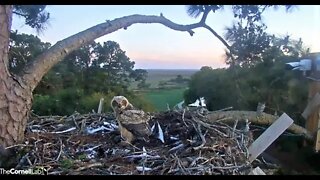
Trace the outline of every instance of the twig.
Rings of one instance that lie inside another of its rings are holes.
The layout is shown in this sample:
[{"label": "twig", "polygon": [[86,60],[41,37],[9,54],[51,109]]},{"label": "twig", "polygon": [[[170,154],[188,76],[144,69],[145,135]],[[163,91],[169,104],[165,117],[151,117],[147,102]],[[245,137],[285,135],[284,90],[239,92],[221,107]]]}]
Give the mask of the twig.
[{"label": "twig", "polygon": [[78,124],[76,121],[74,116],[72,116],[72,119],[77,129],[79,129],[79,125]]},{"label": "twig", "polygon": [[9,146],[4,149],[9,149],[19,146],[25,147],[29,146],[27,147],[32,147],[32,145],[22,144],[18,144],[10,146]]},{"label": "twig", "polygon": [[59,175],[65,171],[55,171],[53,172],[48,172],[48,175]]},{"label": "twig", "polygon": [[171,152],[179,149],[184,147],[185,145],[181,143],[180,145],[179,143],[179,145],[172,148],[167,151],[170,152]]},{"label": "twig", "polygon": [[193,123],[193,125],[194,127],[198,133],[202,141],[201,145],[198,146],[193,148],[195,150],[197,150],[204,146],[206,142],[204,135],[202,135],[201,130],[200,124],[197,124],[197,129],[194,125]]},{"label": "twig", "polygon": [[236,120],[234,124],[232,133],[232,137],[234,137],[234,134],[237,126],[238,120]]},{"label": "twig", "polygon": [[190,167],[194,166],[198,160],[202,159],[206,161],[208,160],[208,159],[200,156],[198,157],[193,160],[189,166]]},{"label": "twig", "polygon": [[233,166],[219,166],[221,167],[217,166],[214,166],[210,164],[211,168],[214,169],[237,169],[245,167],[245,165]]},{"label": "twig", "polygon": [[224,137],[228,137],[229,136],[224,133],[218,130],[216,129],[218,128],[213,128],[211,125],[200,120],[198,120],[193,117],[192,116],[192,120],[198,123],[207,128],[215,131],[220,134],[220,135]]},{"label": "twig", "polygon": [[186,127],[188,127],[188,126],[185,121],[185,109],[183,109],[182,118],[182,120]]},{"label": "twig", "polygon": [[62,141],[59,137],[60,149],[59,153],[55,161],[58,161],[61,155],[63,148],[62,149],[63,143],[62,145]]},{"label": "twig", "polygon": [[98,145],[91,148],[86,149],[85,151],[92,151],[97,148],[103,145],[101,144]]},{"label": "twig", "polygon": [[73,171],[80,171],[91,168],[95,167],[99,167],[103,166],[103,164],[99,162],[95,163],[89,164],[88,165],[81,167],[80,167]]},{"label": "twig", "polygon": [[82,121],[80,132],[83,132],[86,126],[86,121],[85,117]]},{"label": "twig", "polygon": [[183,174],[186,175],[186,173],[185,169],[181,164],[181,162],[177,155],[175,153],[175,158],[178,164],[178,165],[181,169]]},{"label": "twig", "polygon": [[[29,155],[29,153],[26,153],[20,160],[18,164],[17,164],[15,168],[18,169],[26,162],[24,161],[28,161],[27,159],[27,158]],[[32,165],[29,159],[29,162],[28,162],[30,166],[31,165]]]},{"label": "twig", "polygon": [[56,134],[60,134],[70,132],[77,129],[75,128],[77,127],[74,127],[70,128],[66,130],[62,131],[51,132],[49,133]]},{"label": "twig", "polygon": [[30,160],[28,156],[26,156],[26,159],[30,166],[34,166],[33,165]]}]

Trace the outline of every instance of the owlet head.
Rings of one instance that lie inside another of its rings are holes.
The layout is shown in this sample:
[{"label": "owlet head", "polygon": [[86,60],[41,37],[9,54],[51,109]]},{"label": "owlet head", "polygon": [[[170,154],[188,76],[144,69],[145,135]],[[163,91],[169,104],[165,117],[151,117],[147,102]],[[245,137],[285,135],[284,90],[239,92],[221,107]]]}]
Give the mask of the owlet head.
[{"label": "owlet head", "polygon": [[111,101],[111,106],[113,110],[124,110],[129,104],[128,99],[123,96],[115,96]]}]

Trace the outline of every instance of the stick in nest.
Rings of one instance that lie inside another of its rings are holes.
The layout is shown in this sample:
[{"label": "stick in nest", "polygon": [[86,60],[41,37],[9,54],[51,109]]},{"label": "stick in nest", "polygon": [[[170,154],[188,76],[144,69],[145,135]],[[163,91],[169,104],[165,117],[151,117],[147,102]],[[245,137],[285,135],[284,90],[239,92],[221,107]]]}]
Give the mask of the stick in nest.
[{"label": "stick in nest", "polygon": [[234,137],[236,128],[238,123],[238,120],[236,120],[233,127],[232,133],[232,137]]},{"label": "stick in nest", "polygon": [[206,141],[204,136],[201,132],[201,129],[200,124],[197,124],[197,129],[194,125],[193,123],[193,125],[200,137],[202,141],[201,145],[198,146],[193,148],[195,150],[197,150],[201,148],[205,145]]},{"label": "stick in nest", "polygon": [[99,162],[95,163],[89,164],[88,165],[80,167],[73,171],[80,171],[91,168],[95,167],[99,167],[103,166],[103,164]]},{"label": "stick in nest", "polygon": [[183,109],[182,118],[182,120],[185,126],[188,127],[188,126],[185,121],[185,109]]},{"label": "stick in nest", "polygon": [[56,161],[58,161],[61,155],[63,150],[62,145],[63,147],[63,145],[62,141],[59,137],[60,149],[58,156],[57,155]]}]

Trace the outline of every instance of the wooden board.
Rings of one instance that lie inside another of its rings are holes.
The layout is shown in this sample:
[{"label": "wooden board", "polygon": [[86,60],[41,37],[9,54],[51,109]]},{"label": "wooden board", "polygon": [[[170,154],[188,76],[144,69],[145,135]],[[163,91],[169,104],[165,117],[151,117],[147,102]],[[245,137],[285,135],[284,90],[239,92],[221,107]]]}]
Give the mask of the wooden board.
[{"label": "wooden board", "polygon": [[320,94],[318,93],[317,92],[309,102],[307,105],[307,106],[302,114],[302,116],[304,119],[308,119],[308,118],[310,115],[316,108],[317,107],[320,105]]},{"label": "wooden board", "polygon": [[285,113],[283,113],[280,117],[255,140],[249,148],[249,161],[251,162],[253,161],[275,141],[288,127],[292,125],[294,121]]},{"label": "wooden board", "polygon": [[266,175],[263,170],[262,170],[258,167],[254,168],[248,175]]}]

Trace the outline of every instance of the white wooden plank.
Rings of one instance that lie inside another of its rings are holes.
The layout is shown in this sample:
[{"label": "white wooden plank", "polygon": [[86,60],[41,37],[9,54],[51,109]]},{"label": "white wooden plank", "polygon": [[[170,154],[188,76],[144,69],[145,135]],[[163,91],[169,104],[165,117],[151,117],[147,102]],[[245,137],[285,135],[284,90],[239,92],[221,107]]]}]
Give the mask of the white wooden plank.
[{"label": "white wooden plank", "polygon": [[318,92],[317,95],[316,93],[312,99],[311,99],[307,105],[307,106],[302,114],[302,117],[306,119],[306,121],[309,116],[315,109],[319,104],[320,106],[320,95]]},{"label": "white wooden plank", "polygon": [[262,170],[258,167],[254,168],[248,175],[266,175],[263,170]]},{"label": "white wooden plank", "polygon": [[251,162],[254,160],[268,147],[291,125],[292,125],[294,121],[285,113],[283,113],[270,127],[265,130],[265,132],[260,135],[251,145],[248,150],[249,150],[249,161]]}]

